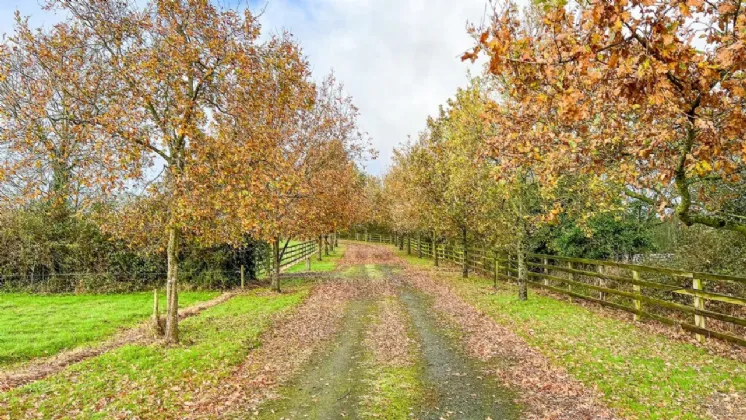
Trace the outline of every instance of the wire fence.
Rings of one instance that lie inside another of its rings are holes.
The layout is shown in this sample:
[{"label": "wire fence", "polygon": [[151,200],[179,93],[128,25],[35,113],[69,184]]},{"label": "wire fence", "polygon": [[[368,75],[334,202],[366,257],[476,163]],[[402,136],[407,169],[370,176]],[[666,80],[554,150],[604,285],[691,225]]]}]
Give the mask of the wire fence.
[{"label": "wire fence", "polygon": [[[56,273],[45,270],[20,274],[0,274],[0,292],[52,293],[118,293],[152,289],[162,287],[165,283],[167,275],[166,270],[125,270],[98,272],[93,271]],[[271,256],[271,245],[263,243],[257,243],[250,255],[241,255],[241,260],[231,262],[231,267],[215,268],[205,265],[198,268],[180,268],[178,272],[180,287],[186,290],[195,289],[228,289],[239,286],[245,282],[263,279],[273,272],[273,264]],[[317,241],[307,241],[301,243],[290,245],[283,252],[280,263],[282,269],[298,263],[318,251]]]}]

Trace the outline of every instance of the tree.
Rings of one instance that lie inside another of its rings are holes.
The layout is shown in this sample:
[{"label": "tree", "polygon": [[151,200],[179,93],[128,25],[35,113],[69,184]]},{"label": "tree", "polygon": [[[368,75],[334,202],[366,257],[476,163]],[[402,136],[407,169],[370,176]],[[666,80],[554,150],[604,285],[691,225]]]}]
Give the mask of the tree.
[{"label": "tree", "polygon": [[436,164],[447,180],[445,187],[442,214],[449,230],[459,238],[464,252],[462,272],[464,277],[468,277],[468,270],[470,235],[481,232],[486,219],[486,212],[490,204],[491,192],[493,188],[491,176],[492,165],[482,158],[482,146],[491,129],[481,118],[487,101],[484,81],[474,77],[467,88],[458,90],[454,98],[448,101],[444,116],[436,122],[441,125],[436,131],[441,133],[442,146],[437,148],[439,155]]},{"label": "tree", "polygon": [[[318,87],[302,79],[297,82],[298,90],[293,96],[301,105],[298,112],[274,123],[277,128],[276,144],[272,148],[275,152],[274,165],[261,194],[261,205],[257,210],[257,217],[262,221],[258,231],[259,236],[267,239],[272,245],[272,256],[274,263],[272,278],[273,288],[280,292],[280,261],[290,239],[297,237],[317,237],[326,241],[326,235],[338,229],[345,215],[343,210],[350,197],[350,182],[354,177],[353,164],[363,156],[367,139],[357,125],[358,111],[349,95],[345,94],[342,87],[331,74]],[[285,239],[285,245],[281,247],[281,239]]]},{"label": "tree", "polygon": [[471,28],[478,45],[463,57],[471,60],[484,53],[489,59],[488,72],[496,78],[501,101],[493,105],[486,118],[500,130],[490,141],[493,156],[501,156],[500,171],[509,174],[529,165],[542,183],[553,186],[563,173],[595,174],[605,181],[628,187],[626,195],[656,207],[662,215],[675,214],[685,225],[699,224],[746,234],[743,215],[729,212],[726,204],[734,196],[726,192],[742,181],[746,152],[742,145],[746,130],[745,108],[746,20],[740,0],[706,2],[701,0],[652,2],[647,0],[619,1],[596,0],[576,3],[546,1],[522,15],[513,3],[494,9],[491,24],[485,28]]},{"label": "tree", "polygon": [[[3,76],[0,80],[0,209],[25,213],[16,215],[22,219],[33,213],[34,218],[46,214],[43,231],[33,230],[26,233],[39,239],[46,248],[44,266],[52,276],[70,267],[66,263],[82,244],[77,241],[87,233],[86,222],[71,219],[77,212],[85,210],[100,193],[96,180],[103,174],[118,178],[134,174],[128,167],[108,167],[101,158],[109,153],[118,154],[118,145],[105,146],[100,140],[101,132],[92,121],[107,112],[112,102],[102,94],[106,76],[94,70],[98,64],[85,36],[78,36],[80,28],[74,24],[61,23],[47,31],[29,29],[28,22],[16,14],[14,33],[4,41],[0,62]],[[83,95],[89,99],[85,103],[79,100]]]},{"label": "tree", "polygon": [[[521,285],[519,295],[522,300],[527,298],[527,273],[526,256],[532,235],[548,222],[555,213],[548,209],[539,184],[530,166],[523,167],[508,174],[500,172],[503,157],[491,155],[488,141],[500,128],[482,118],[491,102],[487,95],[488,81],[473,78],[467,88],[458,90],[456,96],[441,109],[438,118],[428,118],[428,127],[416,142],[396,151],[393,165],[386,178],[394,225],[412,224],[427,227],[433,231],[433,243],[437,244],[442,235],[454,237],[463,245],[463,277],[468,276],[469,246],[476,238],[494,247],[511,251],[518,255],[518,272]],[[416,224],[407,219],[415,215]],[[436,251],[435,264],[439,263]]]},{"label": "tree", "polygon": [[422,217],[421,213],[423,209],[420,202],[418,202],[417,187],[413,182],[413,175],[411,172],[410,163],[402,153],[402,150],[394,150],[394,164],[385,175],[383,178],[383,187],[389,206],[392,230],[395,232],[408,235],[423,228]]},{"label": "tree", "polygon": [[360,211],[356,218],[355,229],[363,230],[366,235],[370,232],[390,232],[392,227],[392,222],[390,202],[390,198],[386,193],[381,179],[377,177],[363,174],[360,182],[362,186],[358,199],[361,203],[359,207]]},{"label": "tree", "polygon": [[428,128],[420,134],[417,142],[404,151],[408,163],[407,170],[410,174],[411,178],[410,182],[416,192],[416,205],[420,209],[421,217],[419,224],[431,234],[434,260],[434,265],[439,266],[437,247],[446,228],[444,220],[441,214],[445,201],[445,193],[447,186],[447,176],[437,164],[439,157],[437,149],[441,136],[439,128],[432,119],[428,119]]},{"label": "tree", "polygon": [[[109,167],[125,166],[137,168],[137,175],[145,175],[148,166],[140,162],[162,164],[166,247],[168,259],[166,337],[169,342],[178,342],[178,299],[177,291],[179,246],[185,234],[195,236],[205,243],[227,239],[237,241],[256,224],[251,211],[256,208],[255,194],[260,176],[274,164],[271,145],[272,127],[253,124],[253,116],[269,112],[266,104],[273,104],[273,112],[294,113],[295,72],[306,70],[292,41],[274,39],[263,45],[257,43],[259,28],[251,14],[219,9],[207,0],[151,1],[140,7],[123,2],[105,2],[81,0],[59,0],[52,3],[67,11],[79,29],[75,36],[88,38],[87,44],[96,54],[97,71],[108,76],[105,95],[113,103],[104,114],[94,119],[97,129],[106,133],[100,140],[107,146],[102,161]],[[104,185],[122,185],[122,179],[97,179]],[[121,148],[114,154],[114,144]],[[81,102],[91,99],[84,95]]]}]

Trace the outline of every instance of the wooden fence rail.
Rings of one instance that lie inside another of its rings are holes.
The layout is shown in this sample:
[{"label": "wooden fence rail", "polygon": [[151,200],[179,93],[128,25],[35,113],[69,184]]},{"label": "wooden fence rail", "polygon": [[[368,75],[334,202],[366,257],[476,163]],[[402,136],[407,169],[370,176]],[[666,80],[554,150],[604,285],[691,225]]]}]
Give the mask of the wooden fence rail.
[{"label": "wooden fence rail", "polygon": [[[314,240],[304,242],[288,246],[285,250],[280,260],[280,267],[282,268],[294,265],[304,259],[309,258],[314,254],[318,252],[318,243]],[[264,264],[257,264],[257,268],[256,271],[257,277],[265,276],[273,271],[273,260],[268,255]]]},{"label": "wooden fence rail", "polygon": [[[526,281],[528,285],[633,313],[634,319],[649,318],[695,333],[698,341],[704,341],[707,336],[746,346],[746,278],[733,276],[611,261],[564,257],[531,253],[526,255],[527,275]],[[447,242],[439,243],[434,247],[432,242],[418,236],[406,239],[411,243],[411,252],[421,257],[432,258],[436,252],[439,260],[467,267],[468,271],[477,272],[491,278],[519,282],[517,254],[472,247],[465,250],[457,244]],[[373,234],[357,234],[347,238],[379,243],[397,243],[397,235]]]}]

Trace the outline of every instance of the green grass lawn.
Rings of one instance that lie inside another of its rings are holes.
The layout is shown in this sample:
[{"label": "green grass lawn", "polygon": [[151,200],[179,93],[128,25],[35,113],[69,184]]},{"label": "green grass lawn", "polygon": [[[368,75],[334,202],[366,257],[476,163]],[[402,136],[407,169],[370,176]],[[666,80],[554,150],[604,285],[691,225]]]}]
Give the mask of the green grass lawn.
[{"label": "green grass lawn", "polygon": [[[733,360],[717,356],[700,347],[643,331],[629,322],[608,317],[570,302],[530,292],[528,301],[522,302],[517,299],[517,289],[513,286],[500,281],[497,293],[491,289],[492,280],[481,278],[461,279],[458,274],[438,274],[447,277],[452,281],[460,295],[490,315],[496,322],[513,330],[555,363],[568,369],[571,374],[586,384],[602,391],[609,405],[634,418],[657,419],[689,419],[704,418],[704,405],[718,393],[729,394],[738,392],[746,396],[746,365]],[[413,263],[417,257],[404,257]],[[728,404],[724,400],[717,405]]]},{"label": "green grass lawn", "polygon": [[[322,261],[318,261],[317,254],[314,254],[311,258],[311,272],[327,272],[334,271],[342,257],[344,256],[345,248],[344,244],[340,242],[339,246],[334,251],[330,251],[329,257],[322,253]],[[287,269],[284,273],[297,273],[306,271],[306,265],[305,261],[302,261],[297,264]]]},{"label": "green grass lawn", "polygon": [[[0,294],[0,368],[23,362],[36,357],[53,355],[61,351],[98,341],[109,337],[122,327],[132,326],[152,315],[152,292],[106,295],[58,295]],[[200,301],[208,300],[218,295],[218,292],[182,292],[179,296],[181,307],[188,306]],[[161,296],[161,307],[165,307],[165,297]]]},{"label": "green grass lawn", "polygon": [[297,306],[309,292],[306,286],[297,287],[298,282],[294,280],[295,290],[279,295],[260,289],[233,298],[181,323],[181,345],[172,347],[157,345],[129,345],[77,364],[56,375],[0,395],[0,418],[50,417],[64,415],[68,418],[178,418],[181,410],[201,397],[200,390],[215,387],[243,361],[250,349],[260,345],[257,338],[269,326],[273,315]]}]

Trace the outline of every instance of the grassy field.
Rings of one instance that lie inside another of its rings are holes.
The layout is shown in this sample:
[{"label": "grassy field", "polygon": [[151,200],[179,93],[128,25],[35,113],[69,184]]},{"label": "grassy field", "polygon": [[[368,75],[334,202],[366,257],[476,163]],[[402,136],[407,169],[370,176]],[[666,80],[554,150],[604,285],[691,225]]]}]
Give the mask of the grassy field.
[{"label": "grassy field", "polygon": [[[16,365],[37,357],[50,356],[66,350],[97,342],[112,336],[120,328],[132,326],[152,315],[152,292],[106,295],[54,295],[46,296],[23,294],[0,294],[0,369]],[[340,246],[329,256],[323,256],[323,261],[319,262],[314,254],[311,270],[317,272],[327,272],[335,269],[344,252],[344,247]],[[219,292],[181,292],[179,297],[181,308],[216,297]],[[304,260],[289,269],[287,273],[302,272],[306,270]],[[161,296],[161,308],[165,307],[165,297]]]},{"label": "grassy field", "polygon": [[[746,366],[742,363],[714,355],[702,348],[646,332],[629,322],[602,315],[574,303],[531,292],[527,302],[517,300],[517,291],[514,286],[501,282],[496,293],[492,288],[492,280],[481,278],[461,279],[459,274],[441,274],[450,280],[462,297],[476,305],[500,324],[514,331],[556,364],[564,367],[574,376],[589,386],[597,388],[603,393],[608,404],[631,418],[660,419],[694,419],[707,417],[704,412],[706,405],[729,414],[729,404],[743,404],[735,394],[746,395]],[[403,255],[407,261],[420,266],[432,265],[432,261]]]},{"label": "grassy field", "polygon": [[211,308],[181,323],[182,340],[180,345],[174,347],[129,345],[75,365],[56,375],[15,390],[0,396],[0,418],[51,417],[65,412],[68,418],[178,418],[180,411],[200,398],[200,389],[215,387],[243,360],[250,349],[258,345],[257,339],[270,323],[272,316],[297,306],[308,293],[309,288],[291,280],[287,292],[279,295],[260,289],[235,297],[223,304]]},{"label": "grassy field", "polygon": [[[53,355],[63,350],[81,346],[107,338],[114,334],[119,328],[132,326],[152,315],[152,292],[109,295],[56,295],[45,296],[22,294],[0,294],[0,368],[26,361],[36,357]],[[179,298],[181,307],[188,306],[200,301],[208,300],[218,295],[218,292],[182,292]],[[161,296],[161,307],[165,307],[165,297]]]}]

